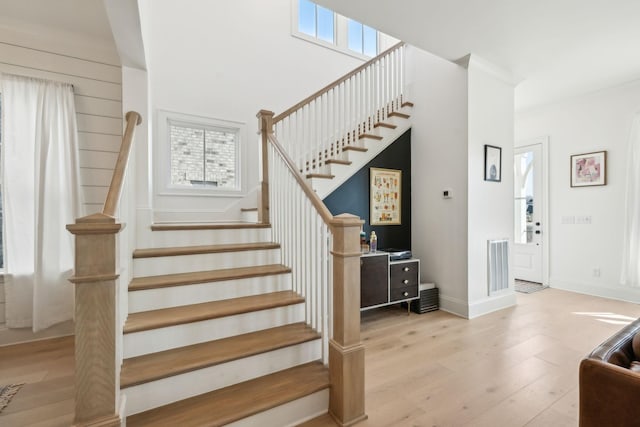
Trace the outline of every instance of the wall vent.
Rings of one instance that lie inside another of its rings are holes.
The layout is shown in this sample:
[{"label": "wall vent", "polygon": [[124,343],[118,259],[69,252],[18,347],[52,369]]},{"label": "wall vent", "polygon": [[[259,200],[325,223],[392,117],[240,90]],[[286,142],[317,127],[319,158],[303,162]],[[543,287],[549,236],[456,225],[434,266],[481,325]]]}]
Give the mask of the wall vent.
[{"label": "wall vent", "polygon": [[508,289],[509,285],[508,262],[508,255],[509,249],[508,244],[508,240],[504,239],[500,240],[488,240],[488,295],[490,296],[498,292]]}]

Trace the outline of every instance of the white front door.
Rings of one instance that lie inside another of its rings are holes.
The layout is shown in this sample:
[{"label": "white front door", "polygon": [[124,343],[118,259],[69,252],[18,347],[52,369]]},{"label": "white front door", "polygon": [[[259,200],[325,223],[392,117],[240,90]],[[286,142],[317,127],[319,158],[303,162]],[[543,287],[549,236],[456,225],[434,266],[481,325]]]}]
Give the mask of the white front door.
[{"label": "white front door", "polygon": [[522,147],[514,148],[514,223],[515,227],[514,234],[514,244],[513,263],[515,279],[543,283],[543,263],[544,230],[547,225],[542,223],[543,214],[544,189],[542,183],[542,144],[535,144]]}]

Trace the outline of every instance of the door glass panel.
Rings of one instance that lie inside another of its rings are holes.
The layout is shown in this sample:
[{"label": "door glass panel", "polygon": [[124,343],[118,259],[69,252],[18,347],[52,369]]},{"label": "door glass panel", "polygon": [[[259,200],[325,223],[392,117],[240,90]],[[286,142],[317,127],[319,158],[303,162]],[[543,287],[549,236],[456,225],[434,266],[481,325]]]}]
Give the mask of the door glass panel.
[{"label": "door glass panel", "polygon": [[534,158],[534,154],[531,150],[526,152],[516,153],[514,157],[515,178],[514,187],[515,192],[514,199],[515,203],[514,210],[515,216],[514,221],[515,229],[514,231],[515,243],[533,243],[533,238],[534,226],[533,222],[534,204],[534,172],[533,168]]}]

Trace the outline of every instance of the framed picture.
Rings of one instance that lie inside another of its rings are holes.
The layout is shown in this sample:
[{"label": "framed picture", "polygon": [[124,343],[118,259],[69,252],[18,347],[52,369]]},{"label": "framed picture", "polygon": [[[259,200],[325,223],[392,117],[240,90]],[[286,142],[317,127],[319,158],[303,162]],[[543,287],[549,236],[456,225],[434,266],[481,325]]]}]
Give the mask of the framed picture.
[{"label": "framed picture", "polygon": [[570,158],[570,168],[571,174],[570,179],[571,187],[595,186],[606,185],[606,151],[572,155]]},{"label": "framed picture", "polygon": [[374,168],[370,168],[370,225],[401,225],[401,170]]},{"label": "framed picture", "polygon": [[501,182],[501,147],[498,147],[490,145],[484,145],[484,181]]}]

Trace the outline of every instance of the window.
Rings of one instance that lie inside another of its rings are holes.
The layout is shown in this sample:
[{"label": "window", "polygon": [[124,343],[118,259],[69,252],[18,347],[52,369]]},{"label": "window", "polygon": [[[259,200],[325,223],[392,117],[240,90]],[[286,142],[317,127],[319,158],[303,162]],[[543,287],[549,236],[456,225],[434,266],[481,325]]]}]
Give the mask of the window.
[{"label": "window", "polygon": [[160,135],[160,145],[156,151],[155,174],[158,184],[158,194],[171,195],[204,195],[240,197],[243,190],[241,158],[245,136],[245,125],[241,123],[165,111],[158,111],[158,135]]},{"label": "window", "polygon": [[338,14],[309,0],[292,0],[294,7],[293,35],[303,39],[359,58],[366,59],[376,56],[380,52],[382,47],[389,48],[399,40],[397,40],[361,23]]},{"label": "window", "polygon": [[191,186],[214,187],[229,189],[236,189],[240,186],[238,182],[236,149],[238,138],[238,129],[221,128],[200,126],[196,124],[185,124],[169,120],[169,136],[171,151],[171,186]]},{"label": "window", "polygon": [[377,40],[378,36],[376,30],[354,20],[348,19],[348,31],[347,36],[348,44],[348,48],[353,51],[359,53],[372,57],[377,55],[378,51],[377,46]]},{"label": "window", "polygon": [[335,16],[334,12],[318,5],[308,0],[299,0],[298,30],[303,33],[329,43],[334,43],[335,37]]}]

